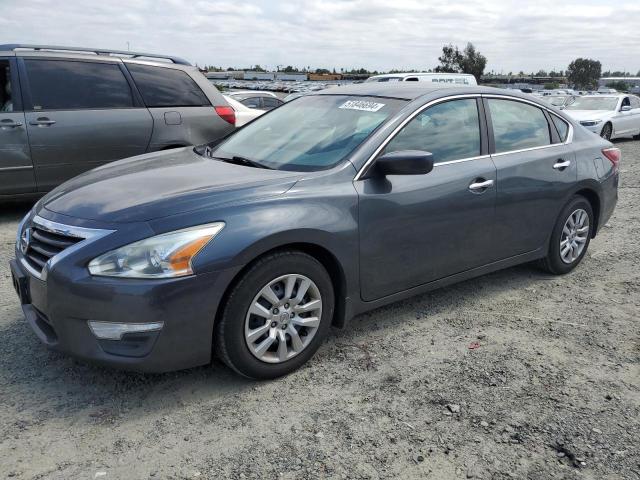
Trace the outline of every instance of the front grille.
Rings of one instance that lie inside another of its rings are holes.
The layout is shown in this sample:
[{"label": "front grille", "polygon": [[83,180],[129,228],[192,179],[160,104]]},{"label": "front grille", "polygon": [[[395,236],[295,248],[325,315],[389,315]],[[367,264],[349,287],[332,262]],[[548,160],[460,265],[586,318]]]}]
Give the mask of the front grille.
[{"label": "front grille", "polygon": [[47,261],[56,255],[68,248],[83,240],[83,238],[50,231],[39,225],[33,224],[30,228],[30,234],[26,251],[24,253],[24,257],[29,266],[37,272],[41,273]]}]

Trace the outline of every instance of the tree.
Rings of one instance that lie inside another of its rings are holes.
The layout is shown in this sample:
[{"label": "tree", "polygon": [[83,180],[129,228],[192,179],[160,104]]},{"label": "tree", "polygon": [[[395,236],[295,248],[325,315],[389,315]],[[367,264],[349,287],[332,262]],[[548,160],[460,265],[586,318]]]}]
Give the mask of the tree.
[{"label": "tree", "polygon": [[597,60],[582,58],[578,58],[569,64],[566,74],[569,82],[579,88],[588,89],[595,87],[599,78],[601,77],[601,63]]},{"label": "tree", "polygon": [[554,76],[549,74],[545,71],[545,70],[541,69],[534,76],[541,77]]},{"label": "tree", "polygon": [[298,70],[292,66],[288,65],[290,66],[286,66],[282,71],[285,73],[290,73],[295,72]]},{"label": "tree", "polygon": [[457,46],[450,44],[443,47],[443,51],[442,56],[438,57],[440,65],[435,68],[435,72],[450,73],[460,73],[462,55]]},{"label": "tree", "polygon": [[473,74],[478,82],[484,71],[487,61],[486,57],[476,50],[472,43],[467,43],[465,49],[461,52],[458,47],[451,44],[444,46],[442,56],[439,57],[440,65],[436,67],[435,72],[452,73],[462,73]]},{"label": "tree", "polygon": [[608,82],[606,85],[607,88],[612,88],[620,92],[624,92],[629,90],[629,86],[626,82],[622,81],[611,81],[613,82]]}]

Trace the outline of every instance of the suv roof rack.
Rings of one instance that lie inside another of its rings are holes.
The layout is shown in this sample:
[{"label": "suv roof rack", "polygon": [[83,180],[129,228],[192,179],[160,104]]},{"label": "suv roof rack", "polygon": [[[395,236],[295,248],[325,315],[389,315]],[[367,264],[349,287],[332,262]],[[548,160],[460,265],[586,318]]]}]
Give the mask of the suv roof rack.
[{"label": "suv roof rack", "polygon": [[5,44],[0,46],[0,51],[13,51],[22,49],[38,51],[42,50],[51,51],[73,52],[84,53],[93,53],[97,55],[110,56],[125,56],[129,58],[155,58],[168,60],[175,64],[184,65],[191,65],[191,63],[181,58],[172,56],[147,53],[136,52],[116,50],[75,47],[70,47],[47,45],[21,44]]}]

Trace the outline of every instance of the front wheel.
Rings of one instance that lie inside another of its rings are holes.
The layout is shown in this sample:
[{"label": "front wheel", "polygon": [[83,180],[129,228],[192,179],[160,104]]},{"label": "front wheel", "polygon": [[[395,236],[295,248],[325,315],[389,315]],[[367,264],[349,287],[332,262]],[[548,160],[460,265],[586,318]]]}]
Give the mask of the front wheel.
[{"label": "front wheel", "polygon": [[259,260],[249,268],[231,290],[215,330],[215,346],[217,354],[230,368],[247,377],[257,379],[269,379],[288,374],[306,362],[320,346],[330,327],[334,308],[334,293],[330,277],[321,263],[309,255],[296,251],[283,251],[271,254]]},{"label": "front wheel", "polygon": [[610,123],[606,123],[603,127],[602,131],[601,132],[601,137],[608,141],[612,140],[611,139],[612,133],[612,124]]},{"label": "front wheel", "polygon": [[544,269],[553,274],[565,274],[574,269],[582,260],[587,250],[595,226],[593,212],[590,204],[583,196],[576,196],[567,204],[559,216],[551,236],[549,249],[547,257],[541,261]]}]

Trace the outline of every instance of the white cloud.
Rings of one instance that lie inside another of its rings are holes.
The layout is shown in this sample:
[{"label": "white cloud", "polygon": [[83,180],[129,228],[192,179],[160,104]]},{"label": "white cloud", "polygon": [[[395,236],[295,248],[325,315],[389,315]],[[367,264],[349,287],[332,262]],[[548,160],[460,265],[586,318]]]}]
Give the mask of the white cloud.
[{"label": "white cloud", "polygon": [[435,66],[443,44],[453,43],[462,46],[469,40],[489,58],[488,69],[508,71],[536,71],[540,69],[564,69],[573,58],[584,56],[599,59],[605,69],[626,69],[635,73],[640,69],[640,8],[636,2],[621,1],[604,4],[595,0],[584,0],[568,4],[542,0],[535,3],[496,0],[481,2],[467,0],[433,3],[420,0],[365,0],[217,1],[145,0],[133,2],[121,0],[104,2],[37,0],[0,0],[0,43],[40,43],[125,49],[128,41],[134,50],[180,55],[196,63],[240,67],[258,63],[266,66],[287,65],[336,68],[366,67],[370,69],[409,68],[425,69]]}]

